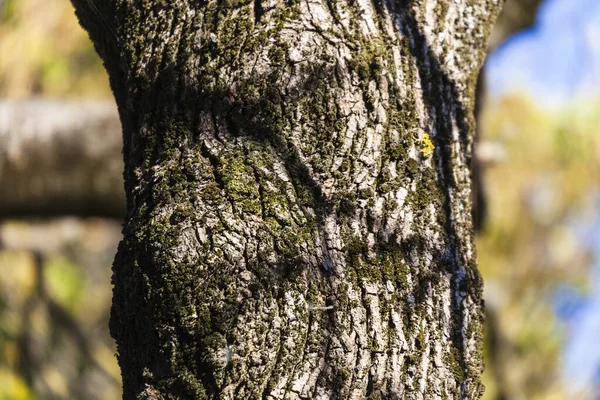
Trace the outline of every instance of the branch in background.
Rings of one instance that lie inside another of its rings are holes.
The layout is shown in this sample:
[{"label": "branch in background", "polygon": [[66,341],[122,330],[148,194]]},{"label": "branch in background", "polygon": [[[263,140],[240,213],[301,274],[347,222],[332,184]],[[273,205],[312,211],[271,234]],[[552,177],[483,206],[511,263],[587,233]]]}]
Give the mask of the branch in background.
[{"label": "branch in background", "polygon": [[488,50],[489,54],[493,51],[506,40],[510,36],[529,27],[534,23],[541,0],[508,0],[504,6],[495,25],[491,35]]},{"label": "branch in background", "polygon": [[42,99],[0,100],[0,194],[0,217],[73,215],[80,216],[98,216],[119,218],[124,215],[125,205],[122,178],[123,164],[121,152],[122,144],[121,129],[116,107],[112,101],[70,101]]}]

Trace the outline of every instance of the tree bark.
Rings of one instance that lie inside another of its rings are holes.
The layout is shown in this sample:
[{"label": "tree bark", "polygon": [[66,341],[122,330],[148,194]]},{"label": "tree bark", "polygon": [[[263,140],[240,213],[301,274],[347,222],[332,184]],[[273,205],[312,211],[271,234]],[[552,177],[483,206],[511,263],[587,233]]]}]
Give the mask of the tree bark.
[{"label": "tree bark", "polygon": [[475,264],[470,213],[469,157],[474,126],[472,113],[475,81],[484,56],[488,34],[500,6],[497,0],[367,2],[254,0],[184,1],[73,0],[78,16],[106,64],[123,126],[127,216],[113,268],[114,292],[110,326],[117,343],[125,399],[363,399],[477,398],[481,395],[482,283]]}]

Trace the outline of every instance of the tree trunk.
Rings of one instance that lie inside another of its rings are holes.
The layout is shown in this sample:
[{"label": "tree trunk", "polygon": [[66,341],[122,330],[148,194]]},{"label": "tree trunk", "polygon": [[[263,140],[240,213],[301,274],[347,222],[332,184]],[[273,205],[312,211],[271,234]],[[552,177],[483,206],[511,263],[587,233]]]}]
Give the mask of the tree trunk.
[{"label": "tree trunk", "polygon": [[474,87],[490,28],[500,6],[498,0],[365,2],[249,0],[187,1],[73,0],[79,19],[91,37],[108,70],[123,126],[127,216],[113,269],[114,293],[110,329],[117,342],[125,399],[374,399],[477,398],[481,395],[482,284],[474,259],[469,193],[469,164],[473,119]]}]

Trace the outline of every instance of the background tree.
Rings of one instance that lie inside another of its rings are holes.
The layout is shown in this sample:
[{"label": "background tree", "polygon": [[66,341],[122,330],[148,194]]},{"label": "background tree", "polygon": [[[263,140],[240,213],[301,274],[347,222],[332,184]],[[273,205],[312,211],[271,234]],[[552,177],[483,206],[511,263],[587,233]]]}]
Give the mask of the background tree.
[{"label": "background tree", "polygon": [[0,190],[3,194],[0,198],[0,217],[44,217],[72,215],[85,216],[101,216],[121,219],[124,215],[124,198],[122,172],[123,166],[121,150],[122,142],[119,118],[114,102],[81,99],[68,101],[51,98],[29,98],[17,100],[0,100]]},{"label": "background tree", "polygon": [[498,2],[296,2],[95,2],[74,0],[77,14],[105,63],[123,124],[127,216],[114,266],[114,295],[110,329],[117,341],[125,398],[260,398],[426,398],[437,397],[476,398],[481,392],[481,282],[474,259],[469,208],[469,153],[473,124],[472,112],[475,81]]}]

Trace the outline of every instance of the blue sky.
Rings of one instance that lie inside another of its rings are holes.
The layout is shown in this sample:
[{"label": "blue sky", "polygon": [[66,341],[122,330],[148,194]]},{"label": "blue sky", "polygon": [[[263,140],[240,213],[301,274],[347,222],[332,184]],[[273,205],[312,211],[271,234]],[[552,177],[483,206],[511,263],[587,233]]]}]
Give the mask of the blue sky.
[{"label": "blue sky", "polygon": [[[590,274],[590,291],[586,293],[563,284],[555,293],[555,311],[566,325],[567,341],[563,350],[562,365],[563,373],[570,390],[575,393],[583,390],[592,385],[598,385],[600,381],[600,347],[599,343],[600,333],[600,261],[597,262]],[[600,260],[600,215],[597,214],[593,220],[579,222],[580,240],[593,251],[596,260]],[[600,209],[600,193],[595,193],[596,203]]]},{"label": "blue sky", "polygon": [[600,0],[547,0],[541,5],[534,27],[512,37],[489,57],[488,76],[491,94],[495,96],[513,92],[527,92],[540,104],[547,106],[560,106],[575,99],[600,96]]}]

